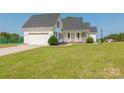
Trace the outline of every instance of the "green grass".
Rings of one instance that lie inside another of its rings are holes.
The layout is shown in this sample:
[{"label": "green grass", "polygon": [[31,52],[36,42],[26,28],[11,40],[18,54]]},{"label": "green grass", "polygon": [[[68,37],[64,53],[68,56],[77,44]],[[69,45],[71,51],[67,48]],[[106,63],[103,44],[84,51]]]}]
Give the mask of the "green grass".
[{"label": "green grass", "polygon": [[69,46],[53,47],[44,47],[31,50],[14,54],[6,56],[0,57],[0,78],[41,78],[45,79],[48,78],[52,79],[52,78],[56,79],[58,78],[62,79],[67,78],[67,79],[76,78],[74,79],[81,78],[89,78],[93,79],[100,78],[124,78],[124,43],[107,43],[103,44],[77,44]]},{"label": "green grass", "polygon": [[19,45],[16,43],[8,43],[4,44],[0,44],[0,48],[9,47]]}]

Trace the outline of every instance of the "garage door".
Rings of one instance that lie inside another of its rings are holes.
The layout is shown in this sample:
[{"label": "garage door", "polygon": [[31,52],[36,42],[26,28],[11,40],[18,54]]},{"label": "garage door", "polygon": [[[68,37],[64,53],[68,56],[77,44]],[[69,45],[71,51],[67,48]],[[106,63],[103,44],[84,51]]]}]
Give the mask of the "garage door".
[{"label": "garage door", "polygon": [[49,37],[49,33],[28,33],[28,43],[31,44],[40,44],[47,45],[48,44],[48,40],[50,36]]}]

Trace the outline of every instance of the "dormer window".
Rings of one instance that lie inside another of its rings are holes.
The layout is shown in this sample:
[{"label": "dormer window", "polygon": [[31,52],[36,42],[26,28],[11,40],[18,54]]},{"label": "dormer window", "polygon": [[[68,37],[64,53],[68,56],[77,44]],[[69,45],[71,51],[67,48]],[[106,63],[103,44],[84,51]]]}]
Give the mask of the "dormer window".
[{"label": "dormer window", "polygon": [[61,27],[60,26],[59,22],[57,20],[57,28]]},{"label": "dormer window", "polygon": [[61,30],[62,31],[64,31],[63,27]]}]

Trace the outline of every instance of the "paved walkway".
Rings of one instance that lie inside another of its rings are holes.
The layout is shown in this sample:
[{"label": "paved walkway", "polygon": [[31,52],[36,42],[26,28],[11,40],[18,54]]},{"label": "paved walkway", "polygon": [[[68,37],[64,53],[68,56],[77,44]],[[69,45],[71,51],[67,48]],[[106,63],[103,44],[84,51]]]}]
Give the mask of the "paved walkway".
[{"label": "paved walkway", "polygon": [[8,47],[4,48],[0,48],[0,56],[9,55],[10,54],[19,52],[32,49],[35,48],[42,47],[44,46],[38,45],[17,45],[19,46]]},{"label": "paved walkway", "polygon": [[[34,49],[32,48],[45,47],[47,46],[39,45],[17,45],[19,46],[14,46],[10,47],[0,48],[0,56],[3,56],[15,53],[24,51]],[[66,45],[61,45],[55,46],[53,47],[64,46],[69,46],[73,44],[64,44]]]}]

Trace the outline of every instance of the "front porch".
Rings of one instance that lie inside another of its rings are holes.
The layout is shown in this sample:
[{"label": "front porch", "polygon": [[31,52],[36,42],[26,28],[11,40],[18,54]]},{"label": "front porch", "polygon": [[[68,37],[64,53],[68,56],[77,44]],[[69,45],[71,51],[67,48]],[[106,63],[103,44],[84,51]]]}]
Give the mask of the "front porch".
[{"label": "front porch", "polygon": [[74,43],[72,42],[77,43],[85,43],[86,42],[86,38],[90,35],[88,33],[84,32],[70,32],[66,33],[63,33],[64,37],[64,42],[71,42]]}]

